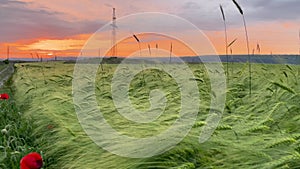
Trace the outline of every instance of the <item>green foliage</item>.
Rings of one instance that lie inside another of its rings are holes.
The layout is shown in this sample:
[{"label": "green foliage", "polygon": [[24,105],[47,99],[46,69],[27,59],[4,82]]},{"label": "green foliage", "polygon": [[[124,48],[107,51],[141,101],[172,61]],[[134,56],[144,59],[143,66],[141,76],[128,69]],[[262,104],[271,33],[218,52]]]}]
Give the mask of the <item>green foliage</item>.
[{"label": "green foliage", "polygon": [[[132,159],[117,156],[106,151],[97,146],[83,131],[77,119],[72,98],[72,82],[73,64],[65,64],[57,62],[40,65],[46,63],[28,63],[23,66],[17,65],[17,71],[13,79],[15,96],[18,107],[25,113],[21,116],[32,118],[32,130],[35,139],[27,141],[38,146],[42,150],[46,160],[46,167],[51,168],[139,168],[269,168],[299,168],[300,134],[299,130],[300,120],[299,74],[295,73],[299,66],[293,65],[270,65],[252,64],[252,95],[249,97],[248,86],[249,79],[246,64],[230,64],[230,70],[225,112],[217,129],[208,141],[202,144],[198,142],[200,132],[206,124],[206,120],[210,107],[210,100],[213,94],[210,88],[210,80],[203,65],[199,64],[189,65],[195,76],[189,79],[197,82],[200,94],[200,107],[197,119],[190,132],[182,141],[172,149],[160,155],[145,159]],[[168,101],[165,111],[155,122],[147,124],[136,124],[121,116],[115,109],[111,92],[111,82],[117,65],[104,64],[104,71],[98,71],[95,87],[96,98],[107,122],[113,126],[115,130],[134,137],[146,137],[155,135],[171,126],[178,117],[178,112],[180,108],[180,90],[175,81],[167,74],[157,70],[146,70],[136,75],[129,87],[129,95],[132,103],[138,110],[146,110],[150,107],[149,98],[149,91],[159,89],[165,92]],[[130,70],[124,69],[125,76]],[[82,92],[91,89],[87,87]]]},{"label": "green foliage", "polygon": [[42,154],[42,150],[38,148],[38,146],[34,144],[34,137],[32,134],[34,126],[32,123],[31,119],[23,117],[23,112],[19,110],[16,106],[14,99],[10,90],[10,84],[8,83],[0,89],[0,93],[4,92],[8,92],[10,96],[10,100],[0,100],[0,131],[1,129],[0,136],[0,168],[7,169],[19,169],[19,163],[22,157],[29,153],[34,151]]}]

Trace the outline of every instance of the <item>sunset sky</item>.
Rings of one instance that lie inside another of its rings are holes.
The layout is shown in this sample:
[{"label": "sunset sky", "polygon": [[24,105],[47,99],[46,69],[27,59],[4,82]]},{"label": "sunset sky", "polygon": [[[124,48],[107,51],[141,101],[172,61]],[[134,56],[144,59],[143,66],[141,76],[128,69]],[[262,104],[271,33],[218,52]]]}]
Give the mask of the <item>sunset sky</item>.
[{"label": "sunset sky", "polygon": [[[103,26],[111,23],[112,15],[112,7],[116,8],[116,14],[118,19],[133,14],[147,12],[160,12],[175,15],[188,21],[204,32],[213,45],[218,54],[224,54],[224,27],[219,5],[222,4],[225,12],[228,31],[228,41],[237,40],[231,47],[234,54],[243,54],[247,52],[245,40],[245,35],[242,18],[238,11],[231,0],[154,0],[150,1],[134,0],[67,0],[63,1],[59,0],[0,0],[0,36],[0,58],[6,58],[9,45],[10,57],[35,57],[38,55],[43,57],[64,56],[78,56],[83,46],[92,35]],[[249,36],[251,52],[259,43],[262,54],[298,54],[300,45],[299,39],[300,23],[300,16],[299,14],[300,0],[237,0],[244,10]],[[170,41],[162,38],[156,38],[152,37],[153,41],[147,41],[147,44],[143,39],[142,33],[135,30],[131,30],[139,35],[144,46],[150,45],[153,49],[157,43],[160,47],[170,45]],[[136,44],[131,46],[128,39],[123,41],[118,50],[118,55],[131,55],[125,51],[132,52],[136,50],[125,50],[131,48],[136,48]],[[181,27],[173,30],[179,34],[185,34],[192,42],[196,35]],[[173,42],[173,48],[178,51],[178,55],[190,55],[180,43]],[[106,43],[111,43],[111,36],[102,36],[99,41]],[[145,24],[149,27],[158,27],[157,23],[145,20]],[[134,20],[130,20],[126,24],[135,25]],[[101,42],[98,47],[101,51]],[[117,33],[123,31],[117,29]]]}]

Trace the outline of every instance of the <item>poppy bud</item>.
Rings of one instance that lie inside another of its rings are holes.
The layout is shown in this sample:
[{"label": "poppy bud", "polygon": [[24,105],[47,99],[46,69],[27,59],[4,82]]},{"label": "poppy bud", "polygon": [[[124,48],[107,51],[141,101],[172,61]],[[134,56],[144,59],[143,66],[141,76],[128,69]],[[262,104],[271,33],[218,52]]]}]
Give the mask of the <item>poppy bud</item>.
[{"label": "poppy bud", "polygon": [[8,134],[6,133],[8,132],[5,128],[1,130],[1,132],[3,135]]}]

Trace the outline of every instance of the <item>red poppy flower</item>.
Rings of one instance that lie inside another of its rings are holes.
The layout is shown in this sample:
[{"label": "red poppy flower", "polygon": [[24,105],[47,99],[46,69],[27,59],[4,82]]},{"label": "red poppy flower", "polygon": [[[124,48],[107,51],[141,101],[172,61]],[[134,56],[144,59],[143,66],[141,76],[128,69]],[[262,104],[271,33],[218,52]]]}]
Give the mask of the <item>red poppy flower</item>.
[{"label": "red poppy flower", "polygon": [[35,152],[31,153],[30,153],[22,158],[20,162],[20,169],[40,169],[43,165],[43,161],[41,155]]},{"label": "red poppy flower", "polygon": [[9,95],[6,93],[2,93],[4,94],[0,94],[0,99],[5,100],[9,99]]}]

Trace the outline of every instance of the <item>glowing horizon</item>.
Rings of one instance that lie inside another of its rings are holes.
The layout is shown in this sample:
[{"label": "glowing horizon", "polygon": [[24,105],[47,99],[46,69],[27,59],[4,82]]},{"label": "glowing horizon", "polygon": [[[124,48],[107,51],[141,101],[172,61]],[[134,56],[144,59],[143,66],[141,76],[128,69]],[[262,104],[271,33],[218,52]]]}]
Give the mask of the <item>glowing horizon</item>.
[{"label": "glowing horizon", "polygon": [[[43,57],[51,57],[58,56],[62,57],[75,56],[79,56],[82,48],[90,37],[102,26],[111,22],[111,7],[114,6],[117,10],[117,19],[140,11],[136,8],[144,9],[143,12],[151,11],[158,12],[169,13],[186,19],[203,31],[210,40],[219,55],[225,55],[224,28],[219,8],[219,4],[223,4],[227,21],[228,35],[228,41],[237,40],[229,49],[234,54],[247,54],[244,28],[242,22],[241,17],[234,7],[230,2],[223,0],[216,0],[207,4],[185,1],[177,1],[172,3],[171,7],[167,7],[169,2],[155,2],[156,5],[147,5],[147,2],[137,2],[134,7],[112,1],[105,0],[105,2],[86,2],[81,0],[71,6],[67,3],[56,0],[52,1],[46,0],[39,1],[27,0],[10,1],[10,0],[0,6],[3,12],[7,17],[1,21],[3,26],[0,28],[0,32],[4,35],[0,43],[0,59],[6,59],[9,52],[9,57],[14,58],[30,58],[39,55]],[[294,15],[296,11],[292,10],[278,8],[285,12],[282,17],[276,15],[272,18],[270,15],[271,11],[263,13],[255,7],[262,5],[249,2],[240,2],[247,13],[245,15],[248,29],[251,55],[253,50],[256,54],[299,54],[300,39],[299,30],[299,25],[300,17]],[[153,49],[156,44],[165,49],[172,43],[177,56],[191,56],[192,52],[186,51],[184,47],[175,41],[171,42],[167,40],[154,40],[140,43],[146,48],[150,45]],[[138,44],[122,44],[118,50],[118,56],[126,56],[133,52],[139,50]],[[292,9],[297,2],[274,2],[266,4],[265,8],[269,8],[269,6],[278,6],[282,3]],[[189,33],[188,30],[182,30],[178,27],[178,33],[186,33],[186,36],[192,40],[195,35]],[[102,37],[103,43],[111,43],[111,37]],[[85,10],[78,12],[83,4],[91,10]],[[260,47],[260,53],[256,49],[258,43]],[[25,20],[19,19],[25,14]],[[12,13],[12,9],[17,12]],[[206,8],[211,10],[202,10]],[[101,43],[98,48],[101,49]]]}]

